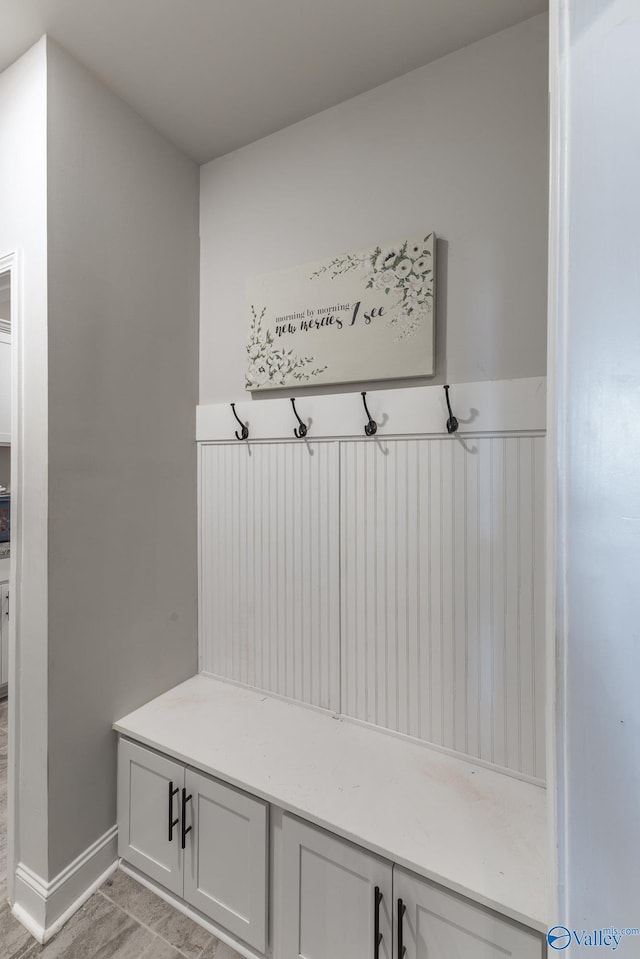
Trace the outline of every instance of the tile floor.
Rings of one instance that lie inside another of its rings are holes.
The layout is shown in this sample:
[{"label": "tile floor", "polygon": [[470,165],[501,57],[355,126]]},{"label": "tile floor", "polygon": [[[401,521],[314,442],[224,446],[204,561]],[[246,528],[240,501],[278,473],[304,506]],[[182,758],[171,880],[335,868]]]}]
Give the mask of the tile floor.
[{"label": "tile floor", "polygon": [[6,808],[7,786],[7,704],[5,700],[0,705],[0,959],[117,959],[234,959],[242,959],[238,954],[121,871],[115,872],[45,947],[40,946],[12,916],[6,898]]}]

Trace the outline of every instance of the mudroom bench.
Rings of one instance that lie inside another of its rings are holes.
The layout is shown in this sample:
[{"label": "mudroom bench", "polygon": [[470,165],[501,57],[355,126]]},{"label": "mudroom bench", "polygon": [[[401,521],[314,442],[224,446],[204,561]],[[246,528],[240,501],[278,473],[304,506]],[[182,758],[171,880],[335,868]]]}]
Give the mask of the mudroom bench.
[{"label": "mudroom bench", "polygon": [[279,959],[450,959],[454,954],[470,959],[539,959],[546,954],[546,801],[544,788],[397,736],[256,691],[197,675],[113,724],[119,735],[118,782],[119,853],[123,867],[196,918],[246,957],[267,956]]}]

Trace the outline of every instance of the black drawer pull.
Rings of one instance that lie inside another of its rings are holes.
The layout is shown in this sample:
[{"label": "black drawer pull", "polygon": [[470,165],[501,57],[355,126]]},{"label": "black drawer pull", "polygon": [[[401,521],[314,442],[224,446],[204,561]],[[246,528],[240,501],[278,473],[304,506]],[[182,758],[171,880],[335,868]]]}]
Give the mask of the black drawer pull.
[{"label": "black drawer pull", "polygon": [[179,818],[173,819],[173,798],[179,791],[179,787],[173,788],[173,781],[169,781],[168,822],[168,841],[172,843],[173,837],[173,829],[179,823]]},{"label": "black drawer pull", "polygon": [[397,959],[403,959],[406,950],[403,943],[403,919],[406,909],[402,899],[398,899],[398,915],[397,920],[398,924],[397,931]]},{"label": "black drawer pull", "polygon": [[383,898],[383,895],[378,886],[375,886],[374,893],[374,959],[379,959],[379,947],[382,940],[382,933],[380,933],[380,904]]},{"label": "black drawer pull", "polygon": [[186,805],[192,798],[191,794],[187,795],[186,789],[182,788],[182,814],[181,837],[181,847],[184,851],[186,847],[186,836],[192,829],[192,825],[186,826]]}]

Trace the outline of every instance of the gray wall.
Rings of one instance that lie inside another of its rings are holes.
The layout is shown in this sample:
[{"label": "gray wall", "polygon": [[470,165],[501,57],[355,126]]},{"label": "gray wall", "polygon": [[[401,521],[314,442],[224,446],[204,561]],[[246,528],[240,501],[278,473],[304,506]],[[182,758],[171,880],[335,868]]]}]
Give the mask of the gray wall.
[{"label": "gray wall", "polygon": [[193,674],[197,667],[196,489],[195,412],[198,372],[198,169],[52,42],[48,45],[49,408],[49,877],[54,876],[114,824],[116,815],[115,738],[109,726],[118,717]]},{"label": "gray wall", "polygon": [[481,41],[204,166],[201,172],[201,324],[200,403],[229,401],[243,396],[248,318],[244,289],[247,278],[432,230],[439,236],[436,371],[435,383],[544,375],[546,368],[546,329],[548,116],[547,20],[546,13]]},{"label": "gray wall", "polygon": [[[558,735],[559,914],[550,919],[578,930],[612,925],[639,927],[640,849],[640,695],[640,590],[640,287],[638,283],[640,200],[637,159],[640,154],[640,113],[636,107],[640,82],[640,10],[636,0],[561,0],[555,13],[560,42],[559,108],[560,183],[558,320],[549,346],[556,353],[559,523],[557,534],[559,679]],[[620,955],[638,956],[640,937],[622,941]]]}]

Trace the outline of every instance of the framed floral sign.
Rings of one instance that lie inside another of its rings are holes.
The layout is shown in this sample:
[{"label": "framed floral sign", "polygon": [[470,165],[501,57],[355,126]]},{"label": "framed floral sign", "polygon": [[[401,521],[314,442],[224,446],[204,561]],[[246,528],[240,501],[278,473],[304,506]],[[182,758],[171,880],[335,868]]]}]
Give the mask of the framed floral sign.
[{"label": "framed floral sign", "polygon": [[434,375],[435,235],[431,234],[340,256],[315,264],[257,278],[249,282],[250,329],[247,344],[246,388],[251,392],[293,386],[306,386]]}]

